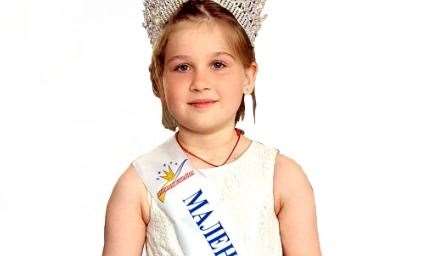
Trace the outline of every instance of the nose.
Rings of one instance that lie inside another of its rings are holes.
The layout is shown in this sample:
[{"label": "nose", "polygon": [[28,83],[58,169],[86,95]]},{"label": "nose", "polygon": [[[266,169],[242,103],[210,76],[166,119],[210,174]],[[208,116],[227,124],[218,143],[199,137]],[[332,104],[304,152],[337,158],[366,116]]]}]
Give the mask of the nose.
[{"label": "nose", "polygon": [[206,71],[197,69],[196,70],[193,77],[193,78],[191,82],[190,89],[192,91],[200,91],[206,89],[210,89],[208,80],[208,74],[206,74]]}]

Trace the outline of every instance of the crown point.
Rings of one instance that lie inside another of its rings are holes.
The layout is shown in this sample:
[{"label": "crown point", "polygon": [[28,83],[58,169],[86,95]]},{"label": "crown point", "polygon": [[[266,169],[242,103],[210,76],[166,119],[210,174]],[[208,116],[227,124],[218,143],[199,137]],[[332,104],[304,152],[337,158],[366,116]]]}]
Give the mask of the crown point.
[{"label": "crown point", "polygon": [[[260,23],[267,17],[266,13],[262,18],[260,15],[266,0],[212,0],[231,12],[238,22],[243,28],[248,36],[252,45],[254,45],[255,36],[260,28]],[[182,4],[190,0],[167,0],[163,1],[153,0],[144,0],[143,3],[145,8],[143,12],[146,21],[142,23],[148,32],[152,46],[160,36],[162,29],[169,17],[173,15]]]}]

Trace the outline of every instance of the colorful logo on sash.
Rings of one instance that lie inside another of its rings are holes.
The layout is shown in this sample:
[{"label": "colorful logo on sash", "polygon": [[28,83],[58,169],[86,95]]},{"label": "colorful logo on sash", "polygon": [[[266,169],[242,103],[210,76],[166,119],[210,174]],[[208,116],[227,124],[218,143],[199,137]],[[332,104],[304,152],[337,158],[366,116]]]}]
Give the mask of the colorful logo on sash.
[{"label": "colorful logo on sash", "polygon": [[[184,159],[178,167],[174,173],[170,164],[164,164],[164,166],[166,169],[162,171],[163,175],[159,176],[156,180],[160,180],[161,177],[165,182],[162,186],[157,193],[158,198],[163,204],[164,202],[166,193],[171,189],[173,188],[193,175],[195,174],[192,170],[188,172],[181,176],[180,175],[182,172],[182,167],[183,169],[185,162],[189,159]],[[177,165],[177,162],[173,164]],[[162,172],[158,172],[159,175]],[[174,162],[170,162],[171,165],[172,163]]]}]

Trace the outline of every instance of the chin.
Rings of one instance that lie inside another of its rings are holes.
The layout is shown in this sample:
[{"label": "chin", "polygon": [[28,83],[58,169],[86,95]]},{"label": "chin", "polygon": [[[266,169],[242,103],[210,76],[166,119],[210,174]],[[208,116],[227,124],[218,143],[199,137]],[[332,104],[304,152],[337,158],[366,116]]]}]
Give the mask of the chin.
[{"label": "chin", "polygon": [[206,133],[213,131],[219,128],[220,126],[220,124],[213,122],[205,120],[199,120],[201,121],[197,121],[183,122],[182,125],[183,127],[187,128],[187,129],[195,132]]}]

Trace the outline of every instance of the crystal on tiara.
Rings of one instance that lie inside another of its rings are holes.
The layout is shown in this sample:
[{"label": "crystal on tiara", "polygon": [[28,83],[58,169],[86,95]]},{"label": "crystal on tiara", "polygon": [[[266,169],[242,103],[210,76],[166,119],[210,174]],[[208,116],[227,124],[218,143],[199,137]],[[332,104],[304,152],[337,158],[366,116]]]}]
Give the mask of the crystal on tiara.
[{"label": "crystal on tiara", "polygon": [[[243,28],[248,36],[251,43],[254,47],[254,42],[262,23],[266,19],[267,14],[260,16],[266,0],[211,0],[217,3],[231,12],[238,22]],[[163,27],[169,19],[178,9],[182,4],[190,0],[143,0],[144,8],[143,12],[144,16],[144,21],[142,24],[147,31],[151,43],[153,47],[161,34]]]}]

